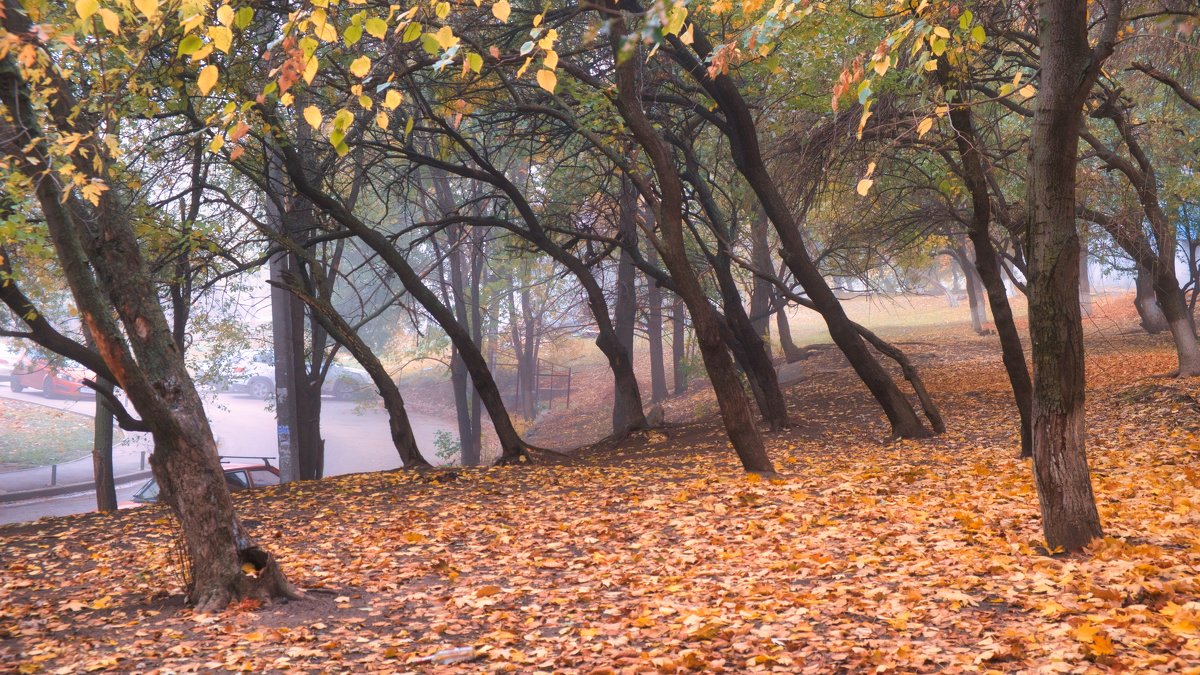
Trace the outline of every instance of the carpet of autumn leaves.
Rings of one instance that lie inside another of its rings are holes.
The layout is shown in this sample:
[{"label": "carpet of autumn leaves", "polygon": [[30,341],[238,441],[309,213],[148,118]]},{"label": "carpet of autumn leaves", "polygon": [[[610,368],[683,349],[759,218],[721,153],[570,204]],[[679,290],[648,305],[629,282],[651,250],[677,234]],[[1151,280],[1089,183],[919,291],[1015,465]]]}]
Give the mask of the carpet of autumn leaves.
[{"label": "carpet of autumn leaves", "polygon": [[[811,360],[811,377],[788,388],[797,427],[766,438],[782,477],[769,481],[743,475],[717,429],[711,401],[687,401],[701,421],[637,436],[618,448],[594,448],[561,465],[422,474],[399,472],[351,476],[239,495],[237,503],[259,541],[273,550],[309,599],[287,605],[234,607],[220,614],[196,615],[182,605],[171,521],[160,507],[116,516],[87,515],[0,528],[0,668],[28,672],[122,671],[505,672],[796,672],[1131,671],[1200,672],[1200,382],[1152,377],[1170,371],[1173,354],[1165,340],[1093,324],[1088,344],[1090,445],[1096,492],[1108,537],[1080,556],[1052,556],[1042,546],[1030,465],[1018,459],[1013,413],[993,340],[955,329],[906,343],[951,424],[947,435],[925,442],[887,442],[879,413],[839,358],[827,349]],[[452,666],[421,663],[417,659],[455,646],[473,646],[479,658]]]}]

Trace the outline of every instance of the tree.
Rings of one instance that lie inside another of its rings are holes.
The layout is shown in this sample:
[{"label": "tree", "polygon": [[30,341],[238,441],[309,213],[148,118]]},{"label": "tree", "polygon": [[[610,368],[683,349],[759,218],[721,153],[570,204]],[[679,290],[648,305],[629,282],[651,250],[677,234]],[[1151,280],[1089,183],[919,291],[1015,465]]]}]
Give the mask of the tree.
[{"label": "tree", "polygon": [[1094,49],[1089,43],[1087,2],[1083,0],[1038,0],[1041,76],[1031,134],[1027,203],[1028,207],[1030,327],[1034,368],[1032,409],[1033,463],[1046,541],[1049,547],[1077,551],[1102,534],[1087,463],[1084,400],[1084,351],[1079,300],[1079,241],[1075,221],[1075,184],[1083,106],[1104,62],[1112,52],[1121,20],[1122,0],[1108,0],[1097,7],[1103,10],[1102,32]]}]

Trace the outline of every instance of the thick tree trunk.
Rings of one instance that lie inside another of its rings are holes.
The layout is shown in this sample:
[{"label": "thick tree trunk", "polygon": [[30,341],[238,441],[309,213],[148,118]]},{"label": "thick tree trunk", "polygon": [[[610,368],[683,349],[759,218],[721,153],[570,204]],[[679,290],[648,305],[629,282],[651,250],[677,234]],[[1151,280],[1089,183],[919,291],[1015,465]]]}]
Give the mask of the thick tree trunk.
[{"label": "thick tree trunk", "polygon": [[1136,280],[1136,293],[1134,302],[1141,321],[1141,326],[1148,334],[1155,335],[1169,329],[1169,325],[1155,294],[1153,276],[1144,266],[1137,265]]},{"label": "thick tree trunk", "polygon": [[[647,317],[646,321],[651,372],[651,385],[652,389],[651,402],[656,403],[660,402],[666,398],[668,394],[664,363],[663,326],[663,310],[662,291],[656,280],[647,277]],[[657,253],[653,247],[649,247],[648,256],[651,264],[657,265]]]},{"label": "thick tree trunk", "polygon": [[1170,274],[1159,275],[1155,289],[1159,305],[1170,329],[1177,354],[1178,368],[1177,375],[1181,377],[1200,376],[1200,346],[1197,341],[1193,319],[1183,292],[1178,287],[1177,280],[1172,270]]},{"label": "thick tree trunk", "polygon": [[[773,287],[767,280],[755,275],[752,281],[749,315],[755,330],[767,346],[769,356],[770,346],[770,321]],[[770,252],[769,239],[770,222],[761,208],[756,208],[750,222],[751,248],[751,261],[759,271],[768,272],[774,270]]]},{"label": "thick tree trunk", "polygon": [[[985,289],[1001,346],[1001,354],[1019,416],[1021,446],[1019,458],[1032,458],[1033,447],[1032,430],[1032,408],[1033,384],[1025,358],[1024,350],[1011,308],[999,263],[999,259],[990,235],[991,209],[987,176],[970,106],[963,105],[959,99],[950,111],[951,120],[958,133],[956,140],[963,168],[963,178],[972,198],[972,216],[967,235],[974,249],[974,267]],[[939,65],[939,75],[945,84],[950,84],[949,68],[943,60]]]},{"label": "thick tree trunk", "polygon": [[[619,201],[618,236],[621,242],[621,252],[618,260],[616,298],[614,309],[614,329],[611,337],[602,334],[597,339],[597,344],[606,353],[619,351],[600,344],[614,339],[630,365],[629,371],[632,375],[632,362],[634,355],[634,337],[637,313],[636,272],[633,259],[638,247],[637,216],[638,207],[636,190],[627,177],[622,177]],[[646,424],[639,393],[635,398],[627,388],[636,386],[636,380],[625,377],[624,368],[617,368],[610,358],[610,365],[614,365],[614,398],[612,418],[612,430],[614,435],[622,435],[634,428],[643,428]]]},{"label": "thick tree trunk", "polygon": [[682,298],[677,297],[672,307],[672,350],[673,378],[674,394],[679,395],[685,393],[688,386],[686,367],[686,308]]},{"label": "thick tree trunk", "polygon": [[703,360],[715,393],[728,436],[745,469],[752,472],[775,473],[753,419],[749,404],[721,335],[719,322],[687,257],[684,238],[683,215],[683,186],[668,148],[642,109],[637,68],[640,58],[617,58],[628,32],[622,16],[611,17],[610,43],[616,66],[617,108],[638,143],[650,158],[661,192],[657,221],[664,237],[659,253],[679,288],[680,294],[691,316]]},{"label": "thick tree trunk", "polygon": [[[1094,55],[1088,39],[1087,4],[1084,0],[1038,0],[1042,72],[1031,133],[1028,188],[1029,310],[1034,363],[1033,420],[1033,463],[1047,546],[1075,552],[1103,534],[1094,499],[1086,454],[1084,351],[1079,300],[1079,240],[1075,222],[1076,169],[1083,104],[1094,81],[1103,55]],[[1119,3],[1110,2],[1106,9],[1119,13]]]}]

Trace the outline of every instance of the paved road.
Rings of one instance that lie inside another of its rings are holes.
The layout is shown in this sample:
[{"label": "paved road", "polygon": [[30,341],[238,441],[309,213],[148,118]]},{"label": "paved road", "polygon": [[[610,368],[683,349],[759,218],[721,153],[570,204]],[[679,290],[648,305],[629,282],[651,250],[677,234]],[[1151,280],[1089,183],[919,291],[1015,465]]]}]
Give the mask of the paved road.
[{"label": "paved road", "polygon": [[[336,475],[398,468],[401,464],[390,438],[386,414],[376,401],[365,404],[324,398],[321,433],[326,440],[325,474]],[[221,454],[255,456],[277,458],[275,417],[265,403],[241,394],[223,393],[205,403]],[[92,492],[30,502],[0,504],[0,523],[22,522],[44,516],[85,512],[94,509],[95,499]],[[433,436],[440,429],[456,435],[455,423],[410,412],[410,418],[419,448],[428,460],[437,463]],[[94,414],[94,401],[45,400],[36,394],[13,394],[0,384],[0,396],[50,405],[88,415]],[[126,433],[127,440],[113,452],[135,458],[151,447],[148,434]],[[119,500],[133,493],[138,483],[117,492]],[[90,461],[78,463],[90,478]],[[41,480],[48,485],[48,474]]]}]

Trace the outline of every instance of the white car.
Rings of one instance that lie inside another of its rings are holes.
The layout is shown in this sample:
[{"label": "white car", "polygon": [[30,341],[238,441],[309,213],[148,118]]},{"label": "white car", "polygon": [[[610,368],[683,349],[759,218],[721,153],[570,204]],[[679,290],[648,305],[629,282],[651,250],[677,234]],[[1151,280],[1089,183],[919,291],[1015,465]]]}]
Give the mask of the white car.
[{"label": "white car", "polygon": [[0,340],[0,380],[10,380],[13,373],[13,369],[25,354],[24,348],[20,347],[16,343],[5,340]]},{"label": "white car", "polygon": [[[273,351],[267,350],[245,352],[240,361],[233,369],[233,377],[229,390],[243,392],[256,399],[266,399],[272,397],[275,391],[275,372]],[[362,398],[371,394],[374,390],[374,386],[367,372],[361,369],[348,367],[335,363],[330,366],[322,387],[322,395],[330,395],[342,400]]]}]

